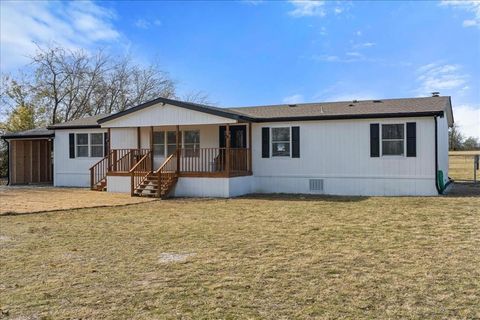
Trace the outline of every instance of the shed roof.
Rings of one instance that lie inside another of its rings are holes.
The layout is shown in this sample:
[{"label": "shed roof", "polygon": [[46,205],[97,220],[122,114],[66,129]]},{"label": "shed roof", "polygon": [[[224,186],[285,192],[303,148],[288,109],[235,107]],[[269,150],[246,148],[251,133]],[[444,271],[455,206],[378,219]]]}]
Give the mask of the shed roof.
[{"label": "shed roof", "polygon": [[51,131],[46,128],[34,128],[36,129],[32,129],[20,132],[10,133],[6,133],[1,137],[4,139],[31,139],[46,138],[50,138],[54,137],[54,132]]}]

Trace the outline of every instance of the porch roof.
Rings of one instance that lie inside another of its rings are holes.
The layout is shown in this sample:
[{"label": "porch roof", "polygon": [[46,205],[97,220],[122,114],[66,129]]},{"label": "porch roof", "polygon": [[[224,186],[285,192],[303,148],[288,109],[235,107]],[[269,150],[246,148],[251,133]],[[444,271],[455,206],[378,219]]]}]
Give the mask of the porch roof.
[{"label": "porch roof", "polygon": [[178,107],[213,115],[229,119],[249,121],[254,121],[251,117],[232,110],[210,106],[194,103],[175,100],[160,97],[151,101],[141,104],[137,106],[105,117],[101,119],[97,122],[100,124],[122,117],[141,110],[158,104],[162,105],[166,105],[166,104]]}]

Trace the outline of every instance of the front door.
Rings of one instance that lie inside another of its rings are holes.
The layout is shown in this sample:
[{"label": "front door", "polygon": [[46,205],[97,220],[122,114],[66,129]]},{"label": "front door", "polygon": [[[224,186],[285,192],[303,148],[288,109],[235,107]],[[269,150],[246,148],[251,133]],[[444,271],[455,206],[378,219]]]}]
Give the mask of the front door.
[{"label": "front door", "polygon": [[[230,147],[233,148],[245,148],[247,147],[246,126],[242,125],[233,125],[235,126],[230,126]],[[226,133],[226,126],[220,126],[219,129],[219,144],[220,148],[225,148],[226,146],[225,131]]]}]

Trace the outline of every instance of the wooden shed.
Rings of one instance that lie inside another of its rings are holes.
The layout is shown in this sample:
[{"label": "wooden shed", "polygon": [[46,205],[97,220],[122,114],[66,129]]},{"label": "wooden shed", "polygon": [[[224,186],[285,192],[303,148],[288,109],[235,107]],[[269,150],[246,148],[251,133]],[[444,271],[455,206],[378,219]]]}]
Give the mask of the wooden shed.
[{"label": "wooden shed", "polygon": [[53,168],[52,157],[54,133],[44,128],[41,129],[34,129],[17,133],[6,134],[2,138],[8,143],[8,185],[14,185],[37,184],[53,184]]}]

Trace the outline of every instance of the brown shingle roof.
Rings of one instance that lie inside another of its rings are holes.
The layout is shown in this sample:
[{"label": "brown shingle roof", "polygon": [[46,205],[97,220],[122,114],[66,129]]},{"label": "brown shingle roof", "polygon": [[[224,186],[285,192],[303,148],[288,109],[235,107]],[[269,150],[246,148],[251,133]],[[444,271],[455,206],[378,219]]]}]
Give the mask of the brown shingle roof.
[{"label": "brown shingle roof", "polygon": [[1,136],[1,138],[6,139],[21,139],[42,138],[49,138],[54,137],[54,132],[50,131],[46,128],[34,128],[36,129],[25,130],[27,131],[5,133],[5,134]]},{"label": "brown shingle roof", "polygon": [[383,114],[388,115],[397,115],[417,113],[423,114],[447,111],[450,105],[450,97],[428,97],[426,98],[409,98],[393,99],[354,101],[310,103],[297,104],[293,106],[287,104],[277,105],[245,107],[228,108],[230,111],[253,118],[264,120],[277,120],[283,118],[293,120],[296,118],[308,118],[313,117],[321,119],[322,118],[339,117],[344,116],[345,118],[361,116],[368,117],[373,115],[378,116]]},{"label": "brown shingle roof", "polygon": [[98,115],[86,117],[62,123],[58,123],[53,125],[48,126],[48,129],[64,129],[85,128],[100,128],[100,126],[97,121],[109,115],[105,114],[98,114]]}]

